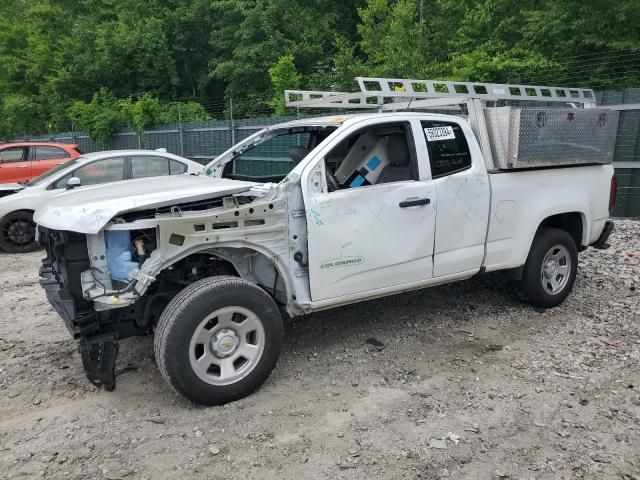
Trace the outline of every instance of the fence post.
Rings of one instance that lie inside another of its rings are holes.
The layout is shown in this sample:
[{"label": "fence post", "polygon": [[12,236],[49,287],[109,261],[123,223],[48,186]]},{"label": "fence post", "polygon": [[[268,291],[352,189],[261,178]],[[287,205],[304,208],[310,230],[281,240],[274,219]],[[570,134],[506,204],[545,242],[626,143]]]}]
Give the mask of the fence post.
[{"label": "fence post", "polygon": [[233,102],[231,97],[230,100],[230,118],[231,138],[231,146],[235,145],[235,128],[233,114]]},{"label": "fence post", "polygon": [[181,107],[182,106],[178,105],[178,128],[180,147],[180,156],[184,157],[184,148],[183,133],[183,129],[181,115]]}]

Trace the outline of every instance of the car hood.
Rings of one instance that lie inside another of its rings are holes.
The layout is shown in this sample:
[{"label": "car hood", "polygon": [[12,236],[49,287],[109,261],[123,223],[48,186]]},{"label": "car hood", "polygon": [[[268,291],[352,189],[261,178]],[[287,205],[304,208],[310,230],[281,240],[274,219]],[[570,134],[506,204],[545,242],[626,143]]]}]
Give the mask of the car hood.
[{"label": "car hood", "polygon": [[181,175],[170,177],[158,177],[118,182],[97,186],[80,188],[53,196],[48,200],[47,204],[36,210],[34,217],[35,223],[51,229],[91,234],[96,234],[117,215],[127,212],[152,208],[166,207],[186,202],[203,200],[246,191],[259,184],[234,180],[188,175]]}]

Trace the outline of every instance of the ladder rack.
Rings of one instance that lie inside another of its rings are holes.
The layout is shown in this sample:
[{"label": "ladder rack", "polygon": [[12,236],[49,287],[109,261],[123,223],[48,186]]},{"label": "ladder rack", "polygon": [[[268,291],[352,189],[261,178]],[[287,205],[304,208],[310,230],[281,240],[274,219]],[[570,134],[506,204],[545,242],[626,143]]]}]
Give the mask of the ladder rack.
[{"label": "ladder rack", "polygon": [[595,107],[595,95],[592,89],[508,84],[407,79],[368,77],[355,77],[361,91],[353,93],[345,92],[285,90],[285,104],[290,107],[307,108],[356,109],[376,109],[382,111],[401,110],[411,108],[440,108],[464,104],[472,100],[491,101],[501,100],[535,102],[557,102],[587,108]]}]

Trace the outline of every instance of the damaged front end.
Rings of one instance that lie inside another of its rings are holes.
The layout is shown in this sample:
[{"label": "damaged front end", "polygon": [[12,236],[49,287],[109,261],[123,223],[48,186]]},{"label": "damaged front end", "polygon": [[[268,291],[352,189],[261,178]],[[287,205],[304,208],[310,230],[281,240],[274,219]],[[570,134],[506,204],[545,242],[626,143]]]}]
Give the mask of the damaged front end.
[{"label": "damaged front end", "polygon": [[85,235],[71,232],[50,230],[39,226],[39,242],[47,251],[48,255],[43,261],[40,271],[40,283],[46,292],[47,299],[64,321],[71,334],[78,342],[87,377],[95,386],[102,386],[111,391],[115,386],[115,361],[118,350],[117,338],[121,332],[120,326],[93,309],[93,302],[84,298],[80,279],[81,273],[90,267],[90,263]]},{"label": "damaged front end", "polygon": [[[343,119],[328,117],[290,122],[268,127],[248,137],[214,159],[200,176],[182,175],[133,180],[74,190],[57,196],[35,212],[34,219],[39,226],[39,243],[48,250],[41,272],[41,282],[49,300],[79,343],[87,376],[92,383],[111,389],[115,386],[115,363],[119,339],[151,333],[168,304],[182,289],[199,280],[213,276],[233,275],[253,283],[268,293],[292,315],[308,312],[311,306],[308,272],[307,229],[300,179],[302,161],[337,129]],[[264,157],[259,149],[264,147],[270,156]]]},{"label": "damaged front end", "polygon": [[280,184],[257,185],[246,191],[174,205],[125,212],[118,215],[96,233],[82,233],[39,227],[39,242],[48,252],[41,269],[41,282],[49,301],[62,318],[79,345],[87,377],[93,384],[113,390],[115,384],[115,363],[119,339],[151,333],[165,307],[180,290],[198,280],[217,275],[236,275],[258,284],[284,305],[292,303],[294,284],[301,283],[300,275],[292,280],[289,276],[289,264],[294,252],[288,238],[288,190],[293,190],[286,181]]}]

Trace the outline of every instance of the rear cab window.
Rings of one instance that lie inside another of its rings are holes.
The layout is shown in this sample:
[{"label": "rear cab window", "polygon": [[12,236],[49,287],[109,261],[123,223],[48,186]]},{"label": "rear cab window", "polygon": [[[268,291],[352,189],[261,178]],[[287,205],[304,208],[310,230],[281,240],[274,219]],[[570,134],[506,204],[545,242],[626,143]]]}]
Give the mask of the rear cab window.
[{"label": "rear cab window", "polygon": [[432,177],[434,179],[460,172],[470,168],[472,164],[471,155],[466,138],[461,126],[455,122],[437,121],[421,121],[422,127],[425,137],[429,155]]}]

